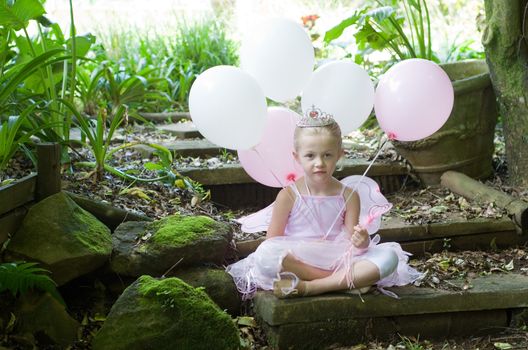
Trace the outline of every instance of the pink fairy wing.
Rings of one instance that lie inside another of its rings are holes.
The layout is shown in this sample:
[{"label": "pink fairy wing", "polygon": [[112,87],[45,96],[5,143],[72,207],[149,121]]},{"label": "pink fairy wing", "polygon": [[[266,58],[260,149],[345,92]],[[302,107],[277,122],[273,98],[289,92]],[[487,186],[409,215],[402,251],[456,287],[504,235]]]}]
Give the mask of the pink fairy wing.
[{"label": "pink fairy wing", "polygon": [[267,230],[270,223],[273,209],[273,203],[268,206],[254,213],[244,217],[235,220],[242,225],[240,229],[244,232],[249,233],[263,232]]},{"label": "pink fairy wing", "polygon": [[378,184],[370,178],[357,175],[349,176],[341,180],[342,183],[351,189],[356,191],[360,198],[360,213],[359,224],[366,228],[370,235],[379,230],[381,223],[381,218],[383,214],[390,210],[392,206],[381,192]]}]

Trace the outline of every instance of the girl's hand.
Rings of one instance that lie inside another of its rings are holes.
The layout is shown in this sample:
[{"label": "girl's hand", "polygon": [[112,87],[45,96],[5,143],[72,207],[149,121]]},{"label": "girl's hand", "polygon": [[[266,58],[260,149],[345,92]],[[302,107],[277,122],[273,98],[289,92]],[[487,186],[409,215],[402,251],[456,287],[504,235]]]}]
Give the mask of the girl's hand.
[{"label": "girl's hand", "polygon": [[368,233],[366,229],[359,225],[355,225],[353,229],[353,231],[351,237],[352,244],[357,248],[362,249],[367,248],[370,242],[369,234]]}]

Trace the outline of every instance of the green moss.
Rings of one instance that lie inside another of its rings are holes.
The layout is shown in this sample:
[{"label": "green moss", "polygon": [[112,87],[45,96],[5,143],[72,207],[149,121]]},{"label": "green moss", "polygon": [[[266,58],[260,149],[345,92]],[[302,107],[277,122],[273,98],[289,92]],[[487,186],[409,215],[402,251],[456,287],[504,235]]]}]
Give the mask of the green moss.
[{"label": "green moss", "polygon": [[[103,224],[93,215],[76,204],[65,192],[60,192],[43,200],[31,208],[27,218],[24,223],[24,229],[27,230],[32,239],[38,239],[42,241],[40,244],[52,246],[60,245],[69,253],[89,250],[97,254],[105,255],[110,254],[112,246],[110,229]],[[72,238],[68,244],[62,235],[66,233]],[[41,232],[46,232],[45,236]]]},{"label": "green moss", "polygon": [[194,288],[177,278],[156,279],[150,276],[141,276],[138,281],[138,292],[148,303],[152,302],[159,303],[165,312],[175,316],[170,318],[175,322],[174,328],[181,330],[181,336],[177,336],[174,340],[174,348],[189,349],[198,349],[207,348],[210,343],[223,349],[238,349],[239,339],[238,332],[230,316],[219,308],[207,295],[202,288]]},{"label": "green moss", "polygon": [[178,246],[182,246],[190,242],[194,242],[202,237],[212,236],[215,232],[216,222],[211,218],[203,216],[182,216],[178,214],[164,218],[155,223],[153,223],[150,229],[153,230],[152,242],[161,245]]},{"label": "green moss", "polygon": [[102,225],[93,215],[78,207],[74,209],[76,213],[76,219],[82,223],[83,229],[80,231],[71,232],[82,244],[90,250],[99,254],[108,254],[112,244],[111,239],[110,230],[106,231],[101,229]]}]

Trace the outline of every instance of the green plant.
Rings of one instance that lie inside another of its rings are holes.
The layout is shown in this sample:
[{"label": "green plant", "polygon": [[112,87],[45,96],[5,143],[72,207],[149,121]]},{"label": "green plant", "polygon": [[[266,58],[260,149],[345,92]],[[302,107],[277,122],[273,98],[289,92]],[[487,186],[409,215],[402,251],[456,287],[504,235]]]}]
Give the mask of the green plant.
[{"label": "green plant", "polygon": [[118,106],[124,104],[132,108],[141,106],[147,100],[153,100],[167,98],[161,91],[150,89],[152,85],[156,84],[162,78],[152,77],[157,68],[151,67],[147,67],[140,70],[136,73],[130,74],[124,69],[120,68],[116,71],[110,66],[104,66],[104,79],[102,83],[102,92],[103,96],[109,103],[111,108],[114,109]]},{"label": "green plant", "polygon": [[438,58],[433,54],[431,43],[431,24],[428,6],[425,0],[406,0],[402,1],[388,0],[375,0],[379,7],[373,8],[368,4],[364,7],[356,11],[348,18],[326,32],[324,41],[328,43],[340,37],[346,28],[353,26],[357,28],[355,37],[359,52],[354,59],[359,63],[363,63],[363,55],[374,50],[381,51],[388,50],[394,60],[401,60],[409,58],[422,58],[438,62]]},{"label": "green plant", "polygon": [[456,40],[459,38],[455,38],[451,43],[446,44],[446,47],[443,47],[439,56],[444,56],[440,58],[442,62],[450,62],[463,60],[468,59],[484,59],[485,55],[484,51],[479,51],[472,48],[473,40],[466,40],[460,43]]},{"label": "green plant", "polygon": [[5,170],[10,160],[18,150],[22,146],[27,142],[36,130],[26,132],[23,127],[25,120],[33,110],[33,106],[29,106],[18,116],[10,116],[4,122],[0,124],[0,174]]},{"label": "green plant", "polygon": [[56,287],[56,283],[46,274],[50,272],[45,269],[37,267],[38,263],[22,262],[13,262],[9,263],[0,263],[0,292],[9,291],[15,296],[26,293],[29,289],[37,289],[48,293],[57,300],[64,305],[65,304]]},{"label": "green plant", "polygon": [[[187,110],[187,102],[190,88],[197,75],[209,68],[218,65],[234,65],[238,62],[237,47],[234,41],[228,38],[224,25],[220,22],[212,19],[189,22],[177,19],[170,30],[152,35],[151,31],[129,29],[125,30],[118,27],[109,28],[108,33],[101,33],[100,37],[104,48],[106,57],[119,62],[119,68],[114,70],[120,74],[131,76],[140,75],[149,79],[148,91],[157,91],[162,97],[150,96],[145,107],[151,110],[159,111],[170,109]],[[172,33],[167,36],[166,32]]]},{"label": "green plant", "polygon": [[220,160],[224,162],[226,162],[232,160],[233,160],[233,156],[226,148],[222,149],[219,155]]},{"label": "green plant", "polygon": [[190,87],[198,75],[207,69],[219,65],[236,65],[238,61],[237,47],[235,43],[227,37],[224,25],[220,21],[210,20],[195,21],[189,24],[184,21],[180,22],[175,40],[169,47],[169,56],[174,58],[176,76],[172,75],[173,81],[179,81],[175,86],[178,90],[176,103],[180,106],[186,106]]},{"label": "green plant", "polygon": [[403,346],[405,350],[425,350],[424,346],[420,344],[419,339],[411,338],[404,336],[400,336],[401,340],[402,341],[397,344]]},{"label": "green plant", "polygon": [[90,116],[95,116],[99,107],[103,107],[104,103],[102,96],[102,88],[104,81],[105,67],[101,65],[97,67],[89,66],[91,67],[79,66],[77,70],[77,81],[76,88],[78,97],[82,105],[82,109],[84,113]]},{"label": "green plant", "polygon": [[[119,105],[116,109],[111,111],[110,119],[108,117],[106,108],[100,109],[95,120],[93,120],[79,113],[77,109],[69,100],[60,100],[75,117],[75,121],[84,136],[88,139],[89,143],[84,143],[85,146],[90,149],[95,159],[95,169],[94,171],[96,179],[101,179],[104,171],[107,158],[109,154],[111,140],[116,130],[124,121],[128,119],[128,112],[127,107],[123,105]],[[110,121],[108,126],[108,118]]]},{"label": "green plant", "polygon": [[19,110],[20,106],[17,106],[17,99],[14,98],[16,93],[20,88],[24,81],[40,69],[47,66],[52,65],[63,60],[61,57],[57,58],[57,55],[65,51],[61,49],[55,49],[43,53],[21,64],[14,64],[10,65],[2,71],[2,75],[0,75],[0,114],[16,114]]},{"label": "green plant", "polygon": [[144,166],[147,170],[156,171],[161,181],[188,191],[193,195],[192,204],[194,205],[210,198],[210,191],[203,188],[202,184],[199,183],[186,176],[182,175],[172,167],[173,161],[172,153],[164,147],[159,145],[149,145],[157,150],[153,153],[158,157],[158,161],[145,163]]},{"label": "green plant", "polygon": [[[71,124],[70,113],[64,113],[63,106],[58,102],[58,98],[67,99],[73,103],[77,60],[86,54],[95,40],[92,35],[76,36],[74,22],[72,0],[69,1],[71,36],[66,40],[59,26],[44,16],[45,11],[41,0],[13,0],[0,3],[0,44],[4,52],[0,57],[0,115],[17,115],[29,106],[34,106],[41,117],[25,122],[26,127],[34,126],[36,130],[28,132],[37,134],[42,140],[59,142],[68,141]],[[36,25],[37,33],[36,37],[30,37],[28,30],[31,21]],[[24,34],[19,36],[20,31]]]}]

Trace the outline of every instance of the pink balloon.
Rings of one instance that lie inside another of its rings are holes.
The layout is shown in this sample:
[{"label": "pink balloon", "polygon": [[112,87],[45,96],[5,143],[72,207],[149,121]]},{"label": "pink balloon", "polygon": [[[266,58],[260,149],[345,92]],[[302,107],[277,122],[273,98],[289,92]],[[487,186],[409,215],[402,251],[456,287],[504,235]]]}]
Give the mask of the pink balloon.
[{"label": "pink balloon", "polygon": [[454,93],[451,81],[445,71],[434,62],[422,59],[409,59],[400,62],[393,66],[381,77],[376,90],[374,108],[380,127],[392,138],[402,141],[415,141],[429,136],[441,128],[448,119],[452,109],[454,100]]},{"label": "pink balloon", "polygon": [[292,153],[294,149],[293,137],[296,124],[301,117],[296,113],[286,108],[278,107],[270,107],[268,110],[264,133],[261,142],[251,149],[247,150],[238,150],[238,156],[241,163],[246,172],[256,181],[267,186],[274,187],[285,187],[303,175],[302,167],[295,160]]}]

